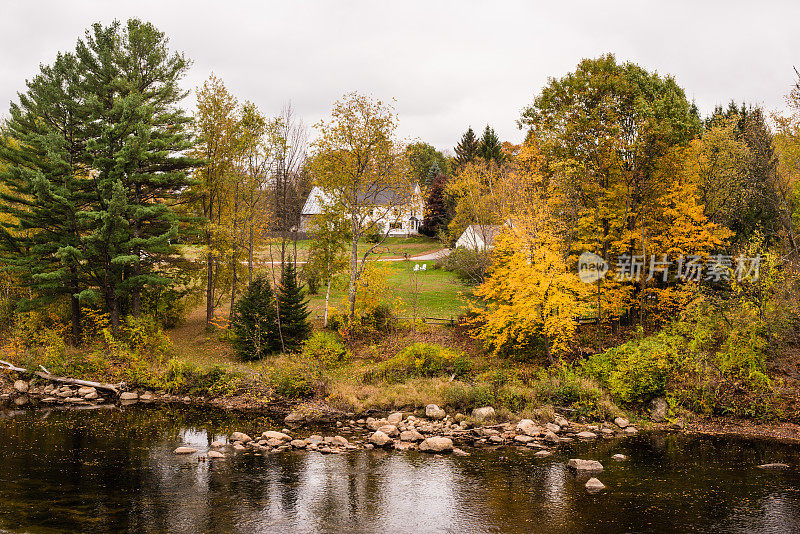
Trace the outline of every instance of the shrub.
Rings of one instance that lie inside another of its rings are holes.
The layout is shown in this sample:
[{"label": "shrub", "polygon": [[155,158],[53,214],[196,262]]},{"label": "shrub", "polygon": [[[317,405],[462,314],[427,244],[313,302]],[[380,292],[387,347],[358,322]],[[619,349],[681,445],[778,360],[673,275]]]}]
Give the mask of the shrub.
[{"label": "shrub", "polygon": [[319,373],[314,371],[313,366],[309,365],[302,361],[298,361],[286,366],[279,367],[271,369],[267,381],[274,391],[277,394],[287,398],[308,398],[317,395],[323,396],[326,388],[325,381],[320,378]]},{"label": "shrub", "polygon": [[241,382],[241,376],[231,373],[221,366],[217,365],[205,369],[183,360],[172,359],[168,362],[166,371],[163,376],[152,385],[174,394],[205,394],[213,396],[221,396],[233,394]]},{"label": "shrub", "polygon": [[335,367],[348,361],[350,357],[350,353],[345,347],[337,335],[331,332],[315,332],[310,338],[306,340],[303,350],[303,357],[309,360],[317,362],[324,368],[328,368]]},{"label": "shrub", "polygon": [[266,277],[262,275],[254,279],[247,289],[234,306],[231,327],[234,335],[233,346],[240,358],[247,360],[255,360],[260,359],[267,355],[281,350],[280,338],[277,326],[277,316],[275,306],[275,299],[269,282]]},{"label": "shrub", "polygon": [[614,399],[624,403],[633,403],[644,404],[656,397],[664,395],[670,378],[683,358],[681,351],[686,340],[669,332],[661,332],[655,335],[631,341],[602,353],[594,355],[587,360],[583,366],[588,375],[596,379],[607,388]]},{"label": "shrub", "polygon": [[462,376],[471,370],[471,363],[465,354],[448,349],[435,344],[423,343],[414,343],[366,374],[365,380],[370,381],[402,382],[413,377],[429,377],[445,375]]},{"label": "shrub", "polygon": [[451,251],[449,255],[441,261],[441,267],[445,270],[452,272],[465,283],[476,284],[483,282],[486,271],[491,261],[490,255],[485,251],[473,250],[460,247]]}]

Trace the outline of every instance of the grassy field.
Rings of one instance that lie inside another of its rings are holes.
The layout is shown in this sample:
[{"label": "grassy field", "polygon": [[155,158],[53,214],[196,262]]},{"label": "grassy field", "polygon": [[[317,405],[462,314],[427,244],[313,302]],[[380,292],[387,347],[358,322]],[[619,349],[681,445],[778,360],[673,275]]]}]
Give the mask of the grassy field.
[{"label": "grassy field", "polygon": [[[451,272],[433,269],[433,261],[418,262],[408,261],[400,261],[381,264],[386,273],[386,280],[390,291],[386,299],[393,302],[398,299],[401,304],[401,316],[412,317],[416,295],[417,317],[455,318],[464,312],[464,294],[470,292],[471,288],[465,285]],[[325,289],[321,287],[318,295],[309,295],[309,308],[314,316],[322,316],[324,312]],[[342,307],[347,294],[343,279],[339,287],[331,288],[330,307]],[[421,271],[414,275],[413,269],[416,264],[428,266],[425,271]]]}]

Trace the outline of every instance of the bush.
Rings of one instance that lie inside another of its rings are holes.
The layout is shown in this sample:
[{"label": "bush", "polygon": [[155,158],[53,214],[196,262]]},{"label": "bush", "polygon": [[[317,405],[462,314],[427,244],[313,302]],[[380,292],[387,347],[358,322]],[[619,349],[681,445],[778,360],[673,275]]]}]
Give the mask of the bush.
[{"label": "bush", "polygon": [[162,377],[150,385],[174,394],[189,394],[193,395],[204,394],[212,396],[221,396],[233,394],[241,383],[241,376],[229,372],[224,368],[218,365],[205,369],[181,360],[172,359],[168,362],[166,371]]},{"label": "bush", "polygon": [[303,354],[304,358],[318,363],[325,368],[331,368],[342,364],[348,361],[350,357],[350,353],[336,334],[329,332],[316,332],[304,343]]},{"label": "bush", "polygon": [[402,382],[413,377],[429,377],[445,375],[461,376],[466,374],[472,369],[472,364],[464,353],[453,351],[435,344],[423,343],[414,343],[366,374],[364,380],[369,381]]},{"label": "bush", "polygon": [[441,261],[441,267],[445,270],[452,272],[465,283],[476,284],[483,282],[486,271],[491,261],[489,252],[468,249],[460,247],[451,251],[449,255]]},{"label": "bush", "polygon": [[399,322],[392,307],[388,304],[381,302],[362,310],[361,314],[351,320],[337,312],[329,316],[329,326],[338,330],[342,337],[348,340],[368,340],[377,338],[395,331]]},{"label": "bush", "polygon": [[614,399],[620,402],[631,404],[644,404],[657,397],[664,396],[671,377],[683,359],[682,350],[685,340],[668,332],[661,332],[652,336],[631,341],[602,353],[594,355],[587,360],[583,366],[588,375],[596,379],[607,388]]},{"label": "bush", "polygon": [[287,398],[307,398],[324,395],[326,387],[325,381],[320,377],[319,373],[314,370],[312,365],[307,365],[304,361],[299,361],[286,366],[272,368],[268,377],[268,382],[276,394],[280,395]]}]

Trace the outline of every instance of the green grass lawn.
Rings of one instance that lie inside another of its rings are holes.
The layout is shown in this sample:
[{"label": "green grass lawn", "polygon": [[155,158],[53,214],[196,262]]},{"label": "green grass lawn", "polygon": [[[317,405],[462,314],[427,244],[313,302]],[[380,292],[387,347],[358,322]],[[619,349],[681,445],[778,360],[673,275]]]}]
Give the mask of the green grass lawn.
[{"label": "green grass lawn", "polygon": [[[401,316],[411,317],[413,313],[415,297],[413,268],[416,263],[427,264],[427,270],[418,272],[416,288],[417,317],[455,318],[463,313],[464,300],[463,295],[470,293],[472,288],[464,284],[452,272],[432,269],[434,262],[410,262],[401,261],[381,264],[386,270],[390,294],[386,295],[386,300],[392,301],[401,300]],[[309,295],[309,306],[313,317],[324,315],[324,288],[320,288],[320,293],[316,295]],[[346,293],[345,286],[331,289],[330,307],[341,307]]]}]

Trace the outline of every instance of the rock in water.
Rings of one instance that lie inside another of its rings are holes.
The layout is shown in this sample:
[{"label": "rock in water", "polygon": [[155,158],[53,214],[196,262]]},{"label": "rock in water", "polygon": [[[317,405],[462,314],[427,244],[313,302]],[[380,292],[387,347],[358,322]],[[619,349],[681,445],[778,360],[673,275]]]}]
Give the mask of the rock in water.
[{"label": "rock in water", "polygon": [[119,397],[120,401],[137,401],[139,397],[137,393],[133,392],[122,392]]},{"label": "rock in water", "polygon": [[384,433],[380,431],[376,431],[370,436],[369,440],[372,444],[379,447],[383,447],[389,444],[393,441],[389,436]]},{"label": "rock in water", "polygon": [[577,438],[586,440],[590,440],[594,439],[598,436],[592,432],[587,431],[583,431],[576,434]]},{"label": "rock in water", "polygon": [[198,451],[196,450],[198,449],[191,447],[182,446],[180,447],[179,447],[174,450],[174,454],[192,454]]},{"label": "rock in water", "polygon": [[449,438],[437,436],[432,436],[422,441],[419,447],[419,450],[425,452],[449,452],[453,450],[453,441]]},{"label": "rock in water", "polygon": [[14,382],[13,387],[15,391],[22,394],[27,393],[29,389],[29,383],[23,380],[18,380]]},{"label": "rock in water", "polygon": [[533,455],[533,456],[537,458],[543,458],[548,457],[552,455],[552,452],[547,450],[541,450],[537,452]]},{"label": "rock in water", "polygon": [[288,435],[282,432],[272,431],[266,431],[262,433],[262,438],[267,440],[271,439],[275,439],[281,441],[291,441],[292,438]]},{"label": "rock in water", "polygon": [[592,477],[587,481],[585,485],[586,489],[590,494],[594,494],[599,492],[605,489],[605,485],[600,481],[596,478]]},{"label": "rock in water", "polygon": [[446,416],[446,412],[438,406],[434,404],[430,404],[426,406],[425,414],[428,418],[436,420],[441,420]]},{"label": "rock in water", "polygon": [[296,449],[302,449],[306,448],[307,444],[305,440],[301,440],[297,439],[299,440],[292,440],[290,443],[291,446]]},{"label": "rock in water", "polygon": [[659,397],[652,400],[650,404],[650,417],[652,421],[657,422],[662,422],[666,420],[668,413],[669,407],[667,402],[663,397]]},{"label": "rock in water", "polygon": [[760,469],[787,469],[790,467],[788,464],[782,463],[766,463],[768,464],[764,464],[757,466]]},{"label": "rock in water", "polygon": [[230,441],[239,441],[243,443],[246,443],[252,441],[252,438],[246,434],[245,434],[241,432],[233,432],[230,437]]},{"label": "rock in water", "polygon": [[424,436],[415,430],[409,430],[403,431],[400,435],[400,440],[408,442],[416,442],[424,440]]},{"label": "rock in water", "polygon": [[620,428],[622,429],[626,428],[630,424],[629,420],[622,417],[618,417],[614,419],[614,423]]},{"label": "rock in water", "polygon": [[541,435],[541,427],[535,424],[532,420],[528,419],[522,419],[517,423],[516,428],[516,432],[535,437]]},{"label": "rock in water", "polygon": [[378,428],[377,430],[382,432],[386,434],[391,437],[397,437],[399,434],[397,427],[394,425],[389,424],[385,424]]},{"label": "rock in water", "polygon": [[573,470],[581,472],[602,472],[603,468],[602,464],[598,461],[594,460],[574,459],[569,459],[568,466]]},{"label": "rock in water", "polygon": [[623,461],[627,460],[627,456],[623,454],[614,454],[611,458],[617,461]]},{"label": "rock in water", "polygon": [[491,406],[486,406],[473,409],[472,413],[472,417],[476,420],[481,422],[489,419],[493,419],[496,414],[495,409]]},{"label": "rock in water", "polygon": [[207,457],[210,458],[220,459],[225,458],[225,455],[218,451],[212,450],[207,453]]}]

